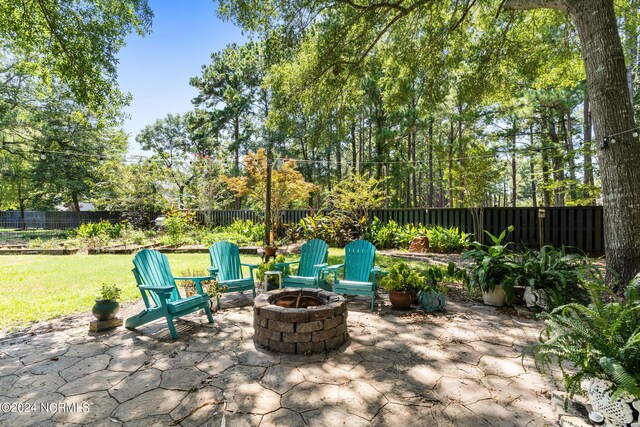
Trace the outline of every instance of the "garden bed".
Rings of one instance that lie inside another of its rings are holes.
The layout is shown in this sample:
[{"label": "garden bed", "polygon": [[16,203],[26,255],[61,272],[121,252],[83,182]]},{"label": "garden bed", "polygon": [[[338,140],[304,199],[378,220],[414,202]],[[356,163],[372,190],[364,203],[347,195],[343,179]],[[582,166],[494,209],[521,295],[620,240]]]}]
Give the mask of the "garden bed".
[{"label": "garden bed", "polygon": [[78,248],[51,248],[47,249],[41,248],[19,248],[15,247],[13,248],[0,248],[0,255],[73,255],[77,254],[81,250]]}]

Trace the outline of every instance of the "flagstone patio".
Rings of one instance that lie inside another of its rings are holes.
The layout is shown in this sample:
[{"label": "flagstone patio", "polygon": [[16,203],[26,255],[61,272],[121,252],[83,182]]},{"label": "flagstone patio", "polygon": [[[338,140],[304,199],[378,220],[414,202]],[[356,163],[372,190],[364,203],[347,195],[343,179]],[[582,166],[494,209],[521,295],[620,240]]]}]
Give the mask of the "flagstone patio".
[{"label": "flagstone patio", "polygon": [[[89,315],[53,322],[0,338],[0,425],[15,426],[39,425],[168,426],[366,426],[534,426],[557,425],[549,394],[558,388],[554,380],[538,375],[530,358],[521,359],[521,349],[536,340],[543,324],[530,318],[506,314],[490,307],[459,301],[449,302],[445,314],[398,313],[385,308],[379,313],[368,312],[368,299],[350,299],[348,324],[351,341],[336,352],[309,356],[279,355],[254,347],[251,299],[240,297],[230,301],[226,297],[213,325],[207,324],[205,316],[189,316],[176,322],[180,340],[171,340],[165,323],[159,321],[133,332],[123,328],[101,333],[88,333]],[[8,402],[16,411],[19,404],[36,404],[24,412],[6,412]],[[124,307],[124,316],[139,309],[139,305]],[[47,401],[58,405],[41,407]]]}]

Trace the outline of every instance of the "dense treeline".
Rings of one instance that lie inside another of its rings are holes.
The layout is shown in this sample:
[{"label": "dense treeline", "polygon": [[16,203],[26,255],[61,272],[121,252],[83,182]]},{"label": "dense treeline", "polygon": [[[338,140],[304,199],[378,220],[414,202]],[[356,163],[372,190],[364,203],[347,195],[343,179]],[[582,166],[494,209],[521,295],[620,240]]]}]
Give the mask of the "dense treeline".
[{"label": "dense treeline", "polygon": [[[19,47],[5,42],[2,53],[3,150],[1,208],[45,209],[64,202],[77,209],[80,201],[92,202],[98,207],[116,209],[162,209],[171,206],[201,208],[246,208],[248,201],[233,197],[220,177],[243,175],[245,154],[260,148],[271,148],[277,157],[298,159],[298,168],[306,180],[319,186],[309,205],[319,209],[337,182],[354,171],[383,181],[386,207],[536,206],[595,205],[600,195],[596,144],[593,140],[590,109],[575,30],[563,16],[543,10],[525,15],[512,15],[498,25],[480,12],[458,24],[460,32],[437,36],[449,22],[444,14],[421,23],[402,22],[372,46],[356,69],[346,62],[341,70],[333,53],[313,33],[291,45],[283,39],[268,38],[212,53],[212,60],[190,83],[199,90],[192,113],[169,115],[146,127],[135,139],[154,156],[128,165],[124,156],[124,137],[111,123],[95,118],[62,83],[44,88],[26,66]],[[637,98],[638,30],[622,6],[619,31],[626,47],[629,81]],[[425,34],[425,24],[434,32]]]}]

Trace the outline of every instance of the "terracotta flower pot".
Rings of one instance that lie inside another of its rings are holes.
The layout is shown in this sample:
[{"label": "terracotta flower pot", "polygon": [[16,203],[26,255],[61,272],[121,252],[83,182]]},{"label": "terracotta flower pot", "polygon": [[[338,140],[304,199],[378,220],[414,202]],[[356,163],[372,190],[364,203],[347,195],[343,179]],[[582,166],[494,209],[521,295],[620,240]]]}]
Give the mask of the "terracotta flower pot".
[{"label": "terracotta flower pot", "polygon": [[401,310],[406,310],[410,308],[413,298],[413,293],[409,292],[401,291],[391,291],[389,294],[389,298],[392,305],[394,309]]}]

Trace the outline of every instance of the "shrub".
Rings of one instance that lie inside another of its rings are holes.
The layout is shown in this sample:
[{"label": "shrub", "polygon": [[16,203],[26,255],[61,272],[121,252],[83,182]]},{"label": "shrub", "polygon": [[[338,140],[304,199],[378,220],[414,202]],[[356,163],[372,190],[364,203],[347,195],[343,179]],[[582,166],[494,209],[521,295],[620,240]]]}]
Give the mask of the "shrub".
[{"label": "shrub", "polygon": [[298,224],[290,224],[286,226],[286,235],[288,239],[292,241],[307,240],[318,238],[327,242],[330,246],[337,247],[342,247],[352,241],[365,236],[367,229],[367,221],[366,217],[362,217],[358,220],[348,215],[338,211],[333,211],[327,215],[317,214],[303,218]]},{"label": "shrub", "polygon": [[236,219],[230,226],[222,226],[216,227],[213,231],[216,233],[226,233],[240,235],[245,242],[262,242],[265,237],[265,230],[266,228],[264,223],[255,223],[249,220]]},{"label": "shrub", "polygon": [[195,218],[195,212],[191,211],[183,211],[171,210],[166,213],[166,218],[163,224],[167,235],[160,239],[162,243],[174,246],[192,242],[194,241],[187,236],[188,232],[193,232],[198,229]]},{"label": "shrub", "polygon": [[82,224],[76,229],[74,233],[77,237],[84,238],[107,237],[113,239],[121,237],[123,233],[127,228],[127,222],[113,223],[106,220],[102,221]]},{"label": "shrub", "polygon": [[[538,316],[545,320],[546,328],[539,342],[526,350],[533,353],[536,365],[543,373],[550,364],[557,364],[562,371],[566,390],[572,394],[576,393],[581,394],[581,380],[592,378],[602,378],[613,382],[617,388],[612,397],[614,399],[623,392],[627,392],[640,399],[640,275],[636,276],[630,283],[625,292],[626,301],[619,299],[607,289],[600,270],[590,269],[585,277],[584,283],[590,297],[590,304],[571,303],[558,307],[549,313],[543,313]],[[570,362],[575,369],[566,371],[564,361]],[[606,293],[611,302],[604,303],[601,296]]]},{"label": "shrub", "polygon": [[400,261],[393,264],[390,268],[388,274],[381,280],[381,284],[384,289],[389,292],[393,291],[408,292],[412,291],[417,292],[423,285],[426,279],[414,269],[410,268],[407,263],[403,261]]},{"label": "shrub", "polygon": [[472,235],[460,231],[458,227],[444,228],[440,226],[429,226],[409,224],[402,226],[392,220],[384,223],[376,217],[371,223],[366,237],[379,249],[394,248],[398,248],[407,249],[414,238],[421,236],[426,236],[429,240],[429,247],[431,251],[440,253],[455,252],[459,252],[468,248],[470,239]]},{"label": "shrub", "polygon": [[439,226],[428,227],[425,234],[429,239],[429,246],[431,251],[440,253],[459,252],[466,250],[469,246],[472,235],[459,230],[459,228],[457,227],[444,228]]},{"label": "shrub", "polygon": [[512,272],[513,277],[511,279],[516,285],[525,286],[530,286],[532,291],[543,290],[546,295],[545,301],[549,304],[549,308],[553,308],[579,298],[584,292],[581,287],[580,274],[581,270],[588,266],[586,257],[575,254],[567,254],[564,248],[557,249],[548,244],[539,250],[526,250],[522,255],[514,257],[516,265]]}]

